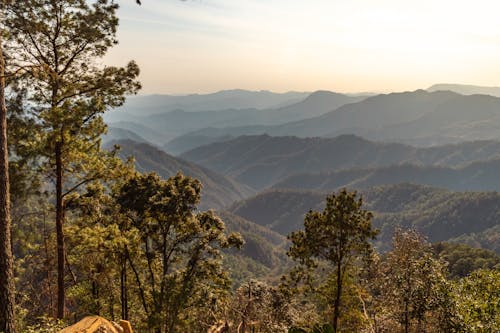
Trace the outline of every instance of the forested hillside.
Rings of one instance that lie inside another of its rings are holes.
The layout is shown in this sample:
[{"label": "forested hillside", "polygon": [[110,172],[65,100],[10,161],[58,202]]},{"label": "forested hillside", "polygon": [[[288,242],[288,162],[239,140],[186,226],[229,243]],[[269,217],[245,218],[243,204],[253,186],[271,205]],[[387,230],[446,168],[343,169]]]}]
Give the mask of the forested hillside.
[{"label": "forested hillside", "polygon": [[249,221],[239,216],[226,211],[218,211],[217,213],[224,221],[229,232],[239,232],[245,241],[241,250],[228,252],[225,258],[225,267],[230,270],[235,287],[239,287],[243,283],[251,279],[262,279],[277,278],[282,274],[290,267],[291,263],[286,254],[288,243],[285,236],[260,225]]},{"label": "forested hillside", "polygon": [[155,172],[165,179],[171,177],[180,172],[187,176],[200,180],[203,185],[203,189],[202,200],[199,206],[203,209],[221,209],[235,201],[243,199],[255,193],[251,188],[195,164],[174,157],[146,143],[140,143],[129,140],[110,142],[109,145],[116,144],[120,146],[119,154],[124,160],[132,156],[135,160],[135,165],[138,171],[143,172]]},{"label": "forested hillside", "polygon": [[[500,195],[496,192],[456,192],[425,186],[410,184],[400,184],[365,189],[360,191],[365,200],[365,207],[374,213],[374,226],[380,229],[381,233],[376,243],[379,248],[385,249],[391,238],[395,227],[417,229],[432,242],[436,242],[459,238],[465,238],[485,232],[480,239],[485,238],[482,244],[487,248],[498,251],[499,234],[490,229],[497,226],[500,215]],[[231,212],[253,222],[267,227],[284,235],[300,228],[305,215],[310,209],[315,210],[322,209],[326,192],[298,191],[288,190],[271,190],[235,204],[230,208]],[[488,235],[487,230],[493,232]]]},{"label": "forested hillside", "polygon": [[420,166],[408,164],[366,169],[356,168],[323,173],[309,174],[299,174],[291,176],[273,185],[274,188],[331,191],[341,187],[358,188],[358,189],[387,184],[396,184],[408,182],[445,188],[458,191],[470,190],[479,191],[500,191],[500,183],[496,173],[500,164],[500,159],[474,162],[468,165],[456,168],[437,166]]},{"label": "forested hillside", "polygon": [[[353,135],[345,135],[330,139],[325,138],[274,137],[264,135],[260,136],[244,136],[225,142],[215,143],[186,152],[181,157],[226,175],[257,189],[265,188],[296,174],[301,174],[294,179],[307,185],[309,175],[303,173],[332,172],[332,177],[336,176],[335,171],[344,170],[339,176],[344,175],[350,181],[324,188],[329,190],[339,186],[345,186],[358,177],[362,178],[374,170],[361,171],[356,169],[384,167],[401,164],[416,166],[402,167],[400,182],[412,181],[412,170],[417,174],[420,169],[425,176],[433,178],[432,171],[428,174],[417,166],[442,166],[450,167],[449,171],[439,168],[432,168],[428,170],[449,174],[450,182],[455,182],[459,177],[459,173],[450,168],[463,167],[463,172],[469,172],[468,176],[475,171],[494,170],[494,161],[482,162],[464,167],[473,161],[487,160],[500,156],[500,143],[495,141],[480,141],[426,148],[418,148],[402,144],[373,142]],[[475,181],[474,177],[465,177],[459,179],[454,189],[462,189],[459,184]],[[317,176],[319,182],[329,183],[329,174]],[[493,174],[481,176],[489,182],[495,179]],[[440,186],[447,181],[445,177],[442,182],[433,185]],[[496,189],[496,187],[484,187],[490,189]],[[315,188],[306,186],[298,188]]]},{"label": "forested hillside", "polygon": [[105,144],[109,142],[117,141],[122,140],[129,140],[140,143],[147,143],[148,141],[137,134],[131,131],[125,129],[114,127],[110,127],[107,129],[107,133],[103,136],[103,143]]}]

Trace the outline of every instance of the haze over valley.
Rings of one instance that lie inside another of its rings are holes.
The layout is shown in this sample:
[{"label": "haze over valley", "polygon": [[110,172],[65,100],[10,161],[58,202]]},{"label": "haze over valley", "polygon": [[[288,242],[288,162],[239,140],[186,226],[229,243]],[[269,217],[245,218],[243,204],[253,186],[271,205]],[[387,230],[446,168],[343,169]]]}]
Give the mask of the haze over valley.
[{"label": "haze over valley", "polygon": [[0,333],[494,333],[500,332],[500,27],[498,0],[455,1],[449,0],[237,0],[24,0],[2,2],[0,9],[0,317]]},{"label": "haze over valley", "polygon": [[[436,84],[424,90],[383,94],[343,94],[321,90],[309,93],[274,93],[267,91],[228,90],[215,93],[173,96],[163,95],[131,97],[122,108],[108,115],[109,132],[103,141],[122,145],[122,156],[134,155],[139,170],[157,172],[164,177],[173,176],[177,170],[197,178],[205,185],[201,207],[231,212],[231,218],[240,218],[285,235],[299,227],[304,215],[311,209],[321,207],[326,194],[344,188],[361,191],[367,199],[366,205],[375,211],[376,225],[384,230],[377,244],[382,248],[387,247],[393,227],[400,226],[415,228],[434,241],[465,239],[470,243],[498,251],[498,224],[495,211],[488,211],[488,223],[482,216],[470,217],[470,211],[482,211],[476,198],[489,198],[500,190],[500,99],[497,88],[455,84]],[[392,205],[390,199],[410,195],[414,200],[427,197],[425,205],[398,203],[399,210],[389,213],[379,207]],[[473,203],[469,208],[449,213],[440,210],[444,200],[449,204],[454,200]],[[457,225],[458,219],[465,221],[450,234],[446,233],[447,225]],[[433,223],[411,218],[418,215],[425,216]],[[282,218],[279,211],[287,212]]]}]

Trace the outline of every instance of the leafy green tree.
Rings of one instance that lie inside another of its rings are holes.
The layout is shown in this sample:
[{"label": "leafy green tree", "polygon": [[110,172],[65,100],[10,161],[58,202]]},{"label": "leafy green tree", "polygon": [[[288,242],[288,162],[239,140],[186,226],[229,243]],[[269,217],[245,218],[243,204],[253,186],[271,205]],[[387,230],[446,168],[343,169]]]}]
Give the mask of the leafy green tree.
[{"label": "leafy green tree", "polygon": [[492,333],[500,331],[500,272],[496,270],[481,269],[474,272],[456,283],[454,294],[457,301],[458,310],[463,326],[462,332],[479,333]]},{"label": "leafy green tree", "polygon": [[40,127],[35,118],[28,113],[25,105],[27,92],[25,89],[17,89],[15,81],[10,80],[9,89],[10,93],[7,100],[8,114],[9,168],[10,191],[12,215],[12,219],[15,220],[16,211],[16,206],[21,205],[29,196],[40,193],[40,176],[37,171],[38,167],[36,149],[37,141],[40,137]]},{"label": "leafy green tree", "polygon": [[222,267],[222,258],[221,249],[242,246],[242,238],[237,234],[226,234],[223,221],[211,212],[196,212],[196,207],[200,200],[201,184],[197,181],[179,174],[167,180],[162,180],[155,174],[138,175],[128,179],[117,192],[116,199],[122,210],[129,218],[129,228],[136,228],[141,238],[141,252],[127,258],[129,266],[134,272],[136,283],[143,302],[143,310],[147,317],[149,328],[159,332],[172,333],[182,331],[189,327],[192,332],[196,325],[189,316],[190,310],[207,307],[225,297],[230,281],[227,273]]},{"label": "leafy green tree", "polygon": [[[110,189],[131,171],[127,165],[123,165],[117,162],[115,170],[115,178],[108,182],[96,181],[86,186],[86,191],[80,195],[74,196],[68,209],[73,216],[73,223],[66,228],[68,247],[67,260],[75,279],[74,283],[68,290],[68,300],[78,306],[73,306],[75,315],[90,313],[102,315],[112,319],[119,318],[129,320],[128,307],[129,303],[125,296],[127,292],[127,275],[123,268],[126,251],[139,245],[139,238],[137,230],[121,228],[125,223],[125,216],[120,213],[118,204],[110,194]],[[120,310],[115,307],[119,304],[123,305]]]},{"label": "leafy green tree", "polygon": [[304,306],[300,306],[289,297],[281,292],[278,288],[269,285],[262,281],[254,280],[250,280],[240,286],[235,292],[232,300],[229,305],[229,321],[233,322],[238,332],[256,331],[264,333],[287,332],[287,328],[294,324],[299,316],[301,311],[305,312]]},{"label": "leafy green tree", "polygon": [[433,248],[436,254],[443,260],[447,262],[448,266],[447,268],[451,278],[461,278],[467,276],[472,272],[479,269],[500,269],[500,255],[490,250],[479,248],[469,246],[465,244],[440,242],[441,243],[433,244]]},{"label": "leafy green tree", "polygon": [[315,324],[311,330],[306,330],[302,328],[295,327],[291,327],[288,331],[288,333],[332,333],[334,332],[333,327],[329,324]]},{"label": "leafy green tree", "polygon": [[[447,302],[444,291],[446,287],[446,277],[445,264],[434,257],[431,245],[416,231],[404,231],[397,229],[393,239],[393,248],[384,258],[381,267],[383,277],[381,282],[383,302],[391,315],[400,325],[403,332],[424,332],[429,318],[434,316],[440,310],[440,306]],[[454,319],[450,317],[448,321]]]},{"label": "leafy green tree", "polygon": [[43,132],[40,142],[39,152],[45,159],[45,169],[47,174],[55,183],[55,200],[58,264],[58,317],[63,318],[65,309],[65,248],[64,231],[65,209],[67,198],[81,186],[96,179],[103,177],[103,171],[108,170],[105,166],[106,154],[100,150],[100,136],[107,130],[101,116],[108,109],[122,105],[126,94],[136,92],[139,87],[136,78],[139,72],[137,65],[131,61],[125,68],[107,67],[99,66],[96,60],[104,56],[107,50],[118,42],[115,36],[118,23],[116,15],[117,6],[112,0],[99,0],[92,3],[80,0],[27,0],[21,2],[17,1],[10,5],[6,21],[11,37],[8,43],[12,66],[16,68],[24,68],[23,82],[30,91],[31,111],[41,125]]},{"label": "leafy green tree", "polygon": [[289,256],[299,262],[300,266],[310,269],[318,267],[319,263],[323,262],[334,267],[334,271],[329,280],[333,282],[335,293],[333,299],[333,313],[332,324],[334,332],[340,331],[338,324],[340,316],[341,302],[345,280],[350,269],[352,269],[356,260],[369,254],[372,248],[370,242],[378,233],[371,226],[372,214],[362,208],[363,204],[362,198],[358,196],[356,192],[349,192],[344,189],[327,197],[325,209],[321,212],[310,211],[304,218],[304,230],[293,232],[289,237],[292,245],[288,252]]}]

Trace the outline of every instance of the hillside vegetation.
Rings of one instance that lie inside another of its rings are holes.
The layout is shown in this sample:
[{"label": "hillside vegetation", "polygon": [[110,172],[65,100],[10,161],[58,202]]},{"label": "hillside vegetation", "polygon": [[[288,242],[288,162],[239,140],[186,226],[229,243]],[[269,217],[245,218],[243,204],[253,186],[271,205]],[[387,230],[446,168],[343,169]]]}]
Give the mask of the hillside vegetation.
[{"label": "hillside vegetation", "polygon": [[446,188],[450,190],[461,191],[471,190],[478,191],[500,191],[500,181],[497,175],[497,171],[500,166],[500,158],[492,160],[474,162],[466,166],[455,168],[439,166],[421,166],[409,164],[396,165],[385,167],[362,169],[353,168],[330,172],[311,174],[297,174],[289,177],[275,184],[272,188],[332,191],[341,187],[347,187],[360,189],[375,186],[390,184],[396,184],[408,182]]},{"label": "hillside vegetation", "polygon": [[[454,192],[431,187],[411,184],[400,184],[396,185],[383,186],[366,189],[360,192],[364,196],[366,209],[373,211],[375,216],[374,225],[382,231],[376,242],[381,248],[385,248],[390,241],[395,227],[408,228],[413,228],[421,232],[432,242],[444,241],[461,237],[469,237],[493,228],[498,225],[500,217],[500,194],[496,192]],[[305,214],[311,209],[315,210],[323,208],[325,193],[310,191],[272,190],[234,204],[230,209],[231,212],[253,222],[267,227],[284,235],[301,228]],[[497,232],[495,238],[490,244],[496,244],[499,240]],[[499,248],[490,247],[493,251]]]},{"label": "hillside vegetation", "polygon": [[[472,161],[486,160],[500,156],[500,142],[492,141],[479,141],[426,148],[418,148],[402,144],[373,142],[354,135],[344,135],[334,138],[273,137],[266,135],[259,136],[243,136],[229,141],[210,144],[184,153],[181,157],[235,179],[254,188],[259,189],[271,186],[275,183],[295,174],[326,172],[352,168],[369,168],[386,167],[398,164],[410,164],[426,166],[438,166],[457,167],[464,166]],[[492,162],[485,162],[484,167],[480,162],[477,166],[472,165],[468,168],[493,168]],[[351,182],[357,174],[365,174],[370,171],[352,170]],[[303,180],[306,184],[308,176],[299,175],[297,181]],[[318,178],[326,177],[324,181],[328,183],[328,175],[322,175]],[[464,178],[463,182],[474,181],[474,179]],[[417,171],[418,167],[412,167]]]},{"label": "hillside vegetation", "polygon": [[222,208],[237,200],[243,199],[255,193],[252,189],[235,181],[192,163],[174,157],[148,144],[128,140],[113,142],[121,147],[120,156],[125,159],[129,157],[134,157],[137,170],[141,172],[155,172],[165,179],[174,176],[176,173],[181,172],[186,175],[200,180],[204,188],[200,208],[207,209],[211,208],[216,209]]}]

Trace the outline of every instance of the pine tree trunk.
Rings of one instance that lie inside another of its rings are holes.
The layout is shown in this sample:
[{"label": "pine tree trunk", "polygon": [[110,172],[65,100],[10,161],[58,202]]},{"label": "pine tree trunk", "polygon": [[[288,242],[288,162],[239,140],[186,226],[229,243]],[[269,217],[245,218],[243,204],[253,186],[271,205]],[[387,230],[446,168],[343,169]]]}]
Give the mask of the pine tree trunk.
[{"label": "pine tree trunk", "polygon": [[5,60],[3,56],[3,52],[0,39],[0,155],[0,251],[0,331],[7,333],[15,333],[14,309],[15,295],[14,288],[13,263],[11,236],[10,196],[8,161],[7,128],[7,113],[5,101]]},{"label": "pine tree trunk", "polygon": [[406,301],[405,304],[404,321],[404,331],[405,333],[409,333],[409,312],[408,301]]},{"label": "pine tree trunk", "polygon": [[56,225],[57,243],[58,277],[57,281],[58,291],[58,295],[57,318],[61,319],[64,318],[65,312],[65,288],[64,284],[65,272],[65,244],[63,228],[64,222],[64,209],[62,189],[63,189],[62,141],[56,142],[55,152],[56,166]]},{"label": "pine tree trunk", "polygon": [[122,319],[127,320],[129,320],[128,309],[128,293],[127,278],[126,263],[126,259],[125,254],[122,259],[121,276],[120,280],[121,284],[121,302],[122,308],[121,315]]},{"label": "pine tree trunk", "polygon": [[341,264],[341,260],[339,260],[337,264],[337,286],[336,295],[334,303],[333,327],[334,333],[338,332],[338,320],[340,316],[340,308],[342,283]]}]

